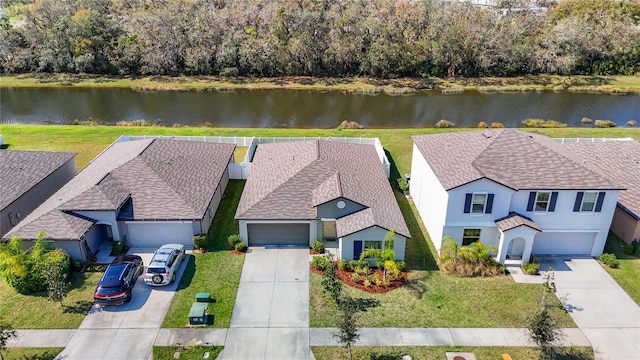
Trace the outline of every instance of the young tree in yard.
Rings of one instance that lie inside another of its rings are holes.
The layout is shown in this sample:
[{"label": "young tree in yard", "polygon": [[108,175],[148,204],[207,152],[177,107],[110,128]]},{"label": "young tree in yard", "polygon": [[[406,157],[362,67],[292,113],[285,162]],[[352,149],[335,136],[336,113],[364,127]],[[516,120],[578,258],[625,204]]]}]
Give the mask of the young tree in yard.
[{"label": "young tree in yard", "polygon": [[550,360],[555,359],[559,352],[557,342],[561,340],[563,335],[558,323],[551,313],[551,309],[559,305],[549,304],[547,296],[556,292],[554,280],[554,274],[550,268],[544,276],[543,290],[540,309],[533,314],[530,320],[527,330],[531,339],[539,348],[540,351],[539,360]]},{"label": "young tree in yard", "polygon": [[1,318],[0,319],[0,359],[4,359],[2,353],[5,349],[8,341],[12,338],[16,337],[16,333],[11,326],[7,323]]},{"label": "young tree in yard", "polygon": [[337,277],[337,268],[336,264],[332,261],[333,257],[328,253],[327,258],[329,261],[326,269],[322,275],[321,283],[323,287],[323,292],[331,298],[337,305],[339,302],[342,289],[342,284],[341,280]]},{"label": "young tree in yard", "polygon": [[62,306],[62,302],[69,292],[70,284],[67,280],[68,276],[68,272],[64,268],[60,262],[53,262],[45,264],[44,268],[45,272],[44,273],[45,280],[47,287],[47,291],[49,299],[60,304]]},{"label": "young tree in yard", "polygon": [[338,330],[334,335],[340,344],[344,345],[348,349],[349,355],[349,359],[352,360],[352,354],[351,347],[359,338],[357,327],[357,322],[358,308],[354,299],[348,296],[342,296],[338,303],[339,312],[338,319]]}]

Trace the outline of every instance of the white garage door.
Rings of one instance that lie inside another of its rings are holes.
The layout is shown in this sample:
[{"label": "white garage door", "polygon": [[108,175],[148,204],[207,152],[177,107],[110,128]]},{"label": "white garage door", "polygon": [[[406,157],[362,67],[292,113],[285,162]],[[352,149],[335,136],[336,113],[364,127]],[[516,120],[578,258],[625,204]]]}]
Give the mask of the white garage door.
[{"label": "white garage door", "polygon": [[271,223],[267,224],[261,223],[259,224],[247,224],[248,238],[248,246],[254,246],[277,245],[300,245],[309,246],[309,223],[281,223],[277,224]]},{"label": "white garage door", "polygon": [[545,232],[536,234],[534,241],[532,253],[537,254],[565,254],[586,255],[590,256],[595,239],[595,233],[543,233]]},{"label": "white garage door", "polygon": [[141,223],[127,223],[128,230],[129,234],[128,238],[129,246],[136,247],[156,247],[168,243],[178,243],[183,244],[189,248],[193,247],[192,238],[192,222],[181,223],[139,222]]}]

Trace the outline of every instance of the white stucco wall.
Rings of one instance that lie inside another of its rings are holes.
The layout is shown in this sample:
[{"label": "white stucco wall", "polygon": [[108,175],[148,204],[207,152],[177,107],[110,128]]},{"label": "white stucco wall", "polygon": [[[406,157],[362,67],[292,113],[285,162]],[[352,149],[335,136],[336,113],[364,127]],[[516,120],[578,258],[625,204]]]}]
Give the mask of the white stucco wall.
[{"label": "white stucco wall", "polygon": [[[582,244],[574,241],[574,236],[565,236],[565,232],[574,232],[584,237],[589,241],[595,232],[595,237],[591,252],[591,256],[598,256],[602,254],[617,202],[619,190],[607,190],[600,212],[573,212],[574,205],[578,190],[559,190],[555,212],[526,212],[530,190],[522,190],[515,193],[512,198],[511,208],[515,211],[528,217],[535,221],[546,235],[538,234],[536,238],[548,239],[553,236],[554,240],[544,240],[550,242],[565,242],[557,246],[559,253],[567,254],[571,253],[571,243],[575,244],[577,250],[581,249]],[[548,246],[536,245],[534,240],[534,253],[542,249],[548,253]],[[575,253],[582,253],[581,250]]]},{"label": "white stucco wall", "polygon": [[438,250],[440,248],[448,205],[448,195],[425,159],[420,152],[414,143],[413,147],[411,173],[410,188],[410,193],[416,207],[433,243]]},{"label": "white stucco wall", "polygon": [[[339,239],[339,247],[341,250],[341,258],[352,260],[354,253],[354,241],[359,240],[365,241],[370,240],[383,240],[389,230],[378,227],[371,227],[356,233],[340,238]],[[406,238],[396,233],[394,236],[394,249],[396,260],[404,260],[405,256]]]},{"label": "white stucco wall", "polygon": [[[513,190],[487,179],[481,179],[456,188],[449,191],[449,205],[446,216],[446,226],[463,226],[470,223],[493,223],[495,227],[495,220],[508,215],[512,198]],[[483,192],[489,194],[494,194],[493,204],[491,213],[464,213],[464,209],[466,194],[476,192]]]}]

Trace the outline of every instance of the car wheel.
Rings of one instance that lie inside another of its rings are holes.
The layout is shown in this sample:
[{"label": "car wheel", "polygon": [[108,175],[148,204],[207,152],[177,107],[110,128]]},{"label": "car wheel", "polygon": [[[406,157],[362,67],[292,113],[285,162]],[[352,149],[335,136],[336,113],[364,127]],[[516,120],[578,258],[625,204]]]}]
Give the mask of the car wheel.
[{"label": "car wheel", "polygon": [[174,283],[175,281],[175,273],[174,273],[171,278],[170,283]]},{"label": "car wheel", "polygon": [[129,290],[127,293],[127,297],[125,301],[127,303],[129,303],[130,302],[132,297],[131,295],[131,291]]},{"label": "car wheel", "polygon": [[163,280],[163,279],[162,275],[154,275],[152,278],[152,282],[155,284],[161,284]]}]

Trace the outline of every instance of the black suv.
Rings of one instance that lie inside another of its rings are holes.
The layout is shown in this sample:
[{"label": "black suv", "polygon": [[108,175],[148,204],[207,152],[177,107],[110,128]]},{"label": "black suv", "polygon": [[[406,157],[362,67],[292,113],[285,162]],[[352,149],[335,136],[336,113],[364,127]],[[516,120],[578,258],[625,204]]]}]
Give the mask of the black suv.
[{"label": "black suv", "polygon": [[141,257],[136,255],[122,255],[115,258],[107,268],[98,285],[94,293],[94,299],[96,303],[107,305],[120,305],[131,300],[131,292],[137,279],[144,272],[144,265]]}]

